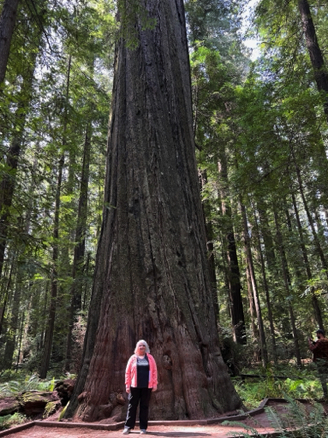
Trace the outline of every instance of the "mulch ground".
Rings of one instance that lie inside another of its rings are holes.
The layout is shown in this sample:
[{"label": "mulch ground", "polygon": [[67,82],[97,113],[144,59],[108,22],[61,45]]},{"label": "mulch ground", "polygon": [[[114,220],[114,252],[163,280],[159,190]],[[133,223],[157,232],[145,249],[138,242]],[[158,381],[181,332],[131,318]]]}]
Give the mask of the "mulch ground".
[{"label": "mulch ground", "polygon": [[[282,415],[288,415],[288,404],[282,400],[266,399],[261,404],[258,409],[248,412],[247,415],[233,415],[228,417],[220,417],[217,419],[193,421],[150,421],[147,433],[148,436],[171,437],[218,437],[216,438],[243,436],[240,434],[247,431],[251,436],[251,431],[247,430],[243,425],[253,428],[257,433],[268,437],[279,436],[279,432],[275,432],[271,424],[269,416],[264,408],[269,405],[278,413]],[[90,424],[71,422],[66,422],[50,421],[49,420],[36,421],[12,428],[8,430],[0,432],[0,437],[31,438],[116,438],[122,437],[123,423],[112,425],[94,423]],[[136,427],[128,436],[132,438],[140,435],[140,431]],[[224,426],[221,424],[225,419],[234,422],[238,422],[238,424]],[[303,401],[307,409],[311,409],[311,403]],[[328,411],[328,406],[324,406],[327,413]]]}]

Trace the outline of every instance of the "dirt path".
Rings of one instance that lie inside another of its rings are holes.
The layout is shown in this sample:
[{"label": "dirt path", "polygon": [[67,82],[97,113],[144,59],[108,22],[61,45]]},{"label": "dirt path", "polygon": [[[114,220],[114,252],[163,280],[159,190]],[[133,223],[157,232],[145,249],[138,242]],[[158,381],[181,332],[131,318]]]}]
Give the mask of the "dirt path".
[{"label": "dirt path", "polygon": [[[269,436],[279,436],[272,426],[269,417],[263,406],[270,404],[279,415],[290,415],[288,407],[288,403],[276,400],[276,401],[266,399],[262,402],[260,407],[242,418],[241,416],[229,417],[229,421],[239,422],[232,425],[224,426],[216,420],[214,425],[210,420],[206,421],[192,422],[184,421],[168,422],[150,421],[147,433],[150,437],[189,437],[193,438],[200,437],[208,437],[224,438],[240,436],[245,432],[252,433],[248,428],[252,428],[262,435]],[[123,423],[114,425],[94,423],[90,424],[77,423],[73,422],[64,422],[58,423],[53,417],[52,420],[36,421],[10,429],[10,430],[0,432],[0,437],[31,438],[113,438],[122,437]],[[137,428],[128,435],[131,438],[135,438],[141,434],[138,428]],[[303,400],[306,409],[311,409],[312,404]],[[328,411],[328,406],[323,405],[327,413]]]},{"label": "dirt path", "polygon": [[[23,438],[106,438],[114,438],[123,437],[122,433],[122,429],[118,431],[96,430],[85,428],[72,428],[66,429],[62,427],[51,427],[32,426],[34,427],[16,432],[14,431],[4,436],[8,437]],[[228,437],[233,437],[232,432],[245,432],[245,428],[217,425],[215,426],[150,426],[147,431],[147,435],[150,437],[154,436],[161,437],[189,437],[193,438],[200,437],[215,437],[219,438]],[[258,432],[266,434],[272,432],[273,428],[257,428]],[[139,430],[136,429],[128,435],[131,438],[135,438],[140,435]]]},{"label": "dirt path", "polygon": [[[89,424],[91,425],[71,422],[63,423],[59,423],[55,421],[35,421],[28,424],[22,425],[0,433],[0,437],[31,438],[106,438],[115,438],[122,437],[123,423],[115,425]],[[239,426],[224,426],[220,423],[214,424],[186,424],[176,421],[178,422],[149,422],[149,426],[146,434],[150,436],[167,437],[216,437],[220,438],[233,436],[233,433],[240,432],[246,432],[245,428]],[[265,411],[260,411],[253,416],[245,419],[238,420],[244,424],[253,427],[260,433],[269,433],[273,431]],[[137,426],[128,436],[132,438],[140,436],[140,432]]]}]

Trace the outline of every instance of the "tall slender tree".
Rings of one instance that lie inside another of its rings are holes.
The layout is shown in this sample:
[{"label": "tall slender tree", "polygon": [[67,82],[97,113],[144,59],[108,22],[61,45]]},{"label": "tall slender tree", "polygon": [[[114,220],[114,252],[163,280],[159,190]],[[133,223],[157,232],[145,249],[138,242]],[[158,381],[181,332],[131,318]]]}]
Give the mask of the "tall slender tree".
[{"label": "tall slender tree", "polygon": [[299,0],[298,5],[301,17],[301,21],[306,43],[306,45],[310,58],[313,70],[315,82],[316,82],[318,90],[324,94],[324,110],[327,117],[328,117],[328,74],[323,55],[317,38],[316,31],[312,18],[311,12],[309,4],[307,0]]},{"label": "tall slender tree", "polygon": [[70,87],[70,80],[72,59],[70,55],[68,58],[66,88],[64,106],[63,129],[63,135],[61,147],[61,155],[58,161],[57,176],[53,228],[52,266],[51,271],[51,295],[45,336],[44,353],[40,368],[40,377],[45,379],[49,367],[51,356],[57,306],[58,284],[59,271],[58,273],[59,256],[60,216],[62,185],[65,160],[65,154],[67,147],[68,104]]},{"label": "tall slender tree", "polygon": [[0,18],[0,85],[4,82],[5,77],[10,50],[10,47],[15,25],[19,0],[5,0],[5,1],[2,7]]}]

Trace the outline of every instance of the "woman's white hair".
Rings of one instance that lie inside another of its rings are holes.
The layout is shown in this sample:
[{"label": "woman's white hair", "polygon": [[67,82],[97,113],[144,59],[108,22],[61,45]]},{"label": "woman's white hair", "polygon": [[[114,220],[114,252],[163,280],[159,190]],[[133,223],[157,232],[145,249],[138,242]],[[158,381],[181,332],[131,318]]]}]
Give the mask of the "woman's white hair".
[{"label": "woman's white hair", "polygon": [[146,353],[150,353],[150,350],[148,345],[146,341],[144,340],[139,340],[136,345],[134,352],[135,354],[137,351],[138,345],[141,343],[145,344],[146,348],[146,352],[145,350]]}]

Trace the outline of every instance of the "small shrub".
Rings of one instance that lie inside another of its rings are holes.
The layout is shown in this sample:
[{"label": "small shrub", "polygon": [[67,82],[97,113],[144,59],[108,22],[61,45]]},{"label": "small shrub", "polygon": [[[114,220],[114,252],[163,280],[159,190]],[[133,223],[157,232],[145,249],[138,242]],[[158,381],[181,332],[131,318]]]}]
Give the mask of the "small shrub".
[{"label": "small shrub", "polygon": [[[266,410],[272,426],[279,434],[279,438],[326,438],[328,435],[328,418],[326,417],[324,409],[321,404],[313,402],[310,408],[299,402],[287,397],[288,403],[288,412],[281,414],[271,407],[267,407]],[[228,432],[232,436],[248,438],[263,436],[256,429],[241,422],[227,421],[222,424],[236,427],[236,426],[244,428],[245,432]]]},{"label": "small shrub", "polygon": [[[257,407],[264,398],[284,398],[286,395],[294,399],[312,399],[319,398],[322,393],[321,385],[314,368],[310,365],[301,370],[293,366],[283,366],[275,367],[269,366],[265,369],[262,367],[258,367],[243,373],[246,374],[258,375],[258,378],[247,378],[242,381],[234,378],[235,388],[244,402],[245,406],[250,409]],[[281,377],[286,376],[285,380]]]},{"label": "small shrub", "polygon": [[16,414],[0,417],[0,430],[4,430],[16,425],[18,425],[23,423],[26,421],[26,417],[23,415],[18,413],[14,413]]}]

